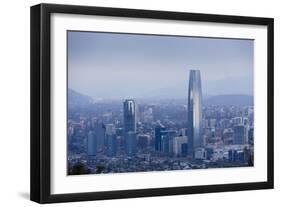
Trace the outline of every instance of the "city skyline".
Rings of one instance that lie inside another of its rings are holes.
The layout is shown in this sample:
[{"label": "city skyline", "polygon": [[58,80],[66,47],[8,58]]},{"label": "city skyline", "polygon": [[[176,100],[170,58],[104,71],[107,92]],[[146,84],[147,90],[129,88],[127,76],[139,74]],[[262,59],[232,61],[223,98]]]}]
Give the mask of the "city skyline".
[{"label": "city skyline", "polygon": [[130,172],[201,169],[229,167],[246,167],[254,165],[253,145],[254,141],[253,106],[236,107],[232,106],[211,106],[202,108],[202,99],[201,76],[200,70],[190,70],[189,74],[188,88],[187,108],[183,105],[157,104],[144,103],[139,104],[133,99],[127,99],[123,101],[123,109],[114,107],[109,110],[103,107],[103,102],[98,105],[92,104],[88,106],[80,106],[69,109],[68,114],[68,175]]},{"label": "city skyline", "polygon": [[[101,98],[107,99],[152,98],[182,98],[186,88],[186,75],[190,68],[199,68],[205,75],[201,77],[204,82],[202,86],[205,95],[235,94],[240,94],[253,95],[253,40],[247,40],[185,37],[111,33],[79,32],[68,32],[68,87],[96,99]],[[228,82],[240,82],[230,87]],[[115,90],[111,90],[110,85],[114,85]],[[126,87],[128,83],[131,87]]]},{"label": "city skyline", "polygon": [[[247,40],[185,37],[85,32],[68,32],[68,111],[67,115],[68,175],[134,172],[202,169],[236,167],[249,167],[254,166],[254,116],[253,93],[252,89],[253,67],[252,40]],[[220,96],[208,97],[212,90]],[[76,86],[85,91],[83,96],[78,92]]]}]

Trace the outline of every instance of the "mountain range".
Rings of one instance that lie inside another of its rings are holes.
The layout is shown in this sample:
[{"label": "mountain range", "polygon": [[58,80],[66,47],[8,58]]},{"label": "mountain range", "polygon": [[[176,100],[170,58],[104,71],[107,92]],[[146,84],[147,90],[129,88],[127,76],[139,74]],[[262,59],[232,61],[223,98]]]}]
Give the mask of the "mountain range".
[{"label": "mountain range", "polygon": [[70,107],[81,106],[79,107],[87,106],[93,102],[93,99],[89,96],[87,96],[76,91],[72,89],[68,89],[68,104]]},{"label": "mountain range", "polygon": [[202,101],[206,105],[226,105],[243,106],[248,106],[253,105],[253,96],[247,95],[235,94],[237,95],[222,95],[212,96]]},{"label": "mountain range", "polygon": [[[240,106],[253,105],[253,96],[240,94],[231,94],[227,95],[220,95],[203,97],[203,104],[208,105],[231,105]],[[84,107],[82,106],[87,106],[91,104],[96,101],[95,99],[83,94],[76,91],[72,89],[68,89],[68,102],[69,106],[73,106],[73,107],[77,106]],[[171,100],[175,97],[171,96]],[[151,100],[151,98],[148,99]]]}]

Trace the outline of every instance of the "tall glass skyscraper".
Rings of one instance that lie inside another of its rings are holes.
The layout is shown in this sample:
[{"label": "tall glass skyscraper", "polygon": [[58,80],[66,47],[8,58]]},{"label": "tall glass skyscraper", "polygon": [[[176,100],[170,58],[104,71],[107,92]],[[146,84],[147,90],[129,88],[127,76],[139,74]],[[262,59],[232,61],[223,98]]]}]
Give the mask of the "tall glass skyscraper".
[{"label": "tall glass skyscraper", "polygon": [[162,143],[162,135],[164,130],[165,132],[165,127],[160,123],[158,123],[158,125],[155,129],[155,150],[157,151],[161,151]]},{"label": "tall glass skyscraper", "polygon": [[116,133],[116,129],[114,125],[115,124],[107,124],[105,127],[106,130],[105,130],[107,146],[107,155],[111,157],[116,156],[117,152],[117,146]]},{"label": "tall glass skyscraper", "polygon": [[124,131],[125,133],[131,131],[136,132],[136,108],[135,101],[133,100],[125,100],[124,103],[123,107],[124,119]]},{"label": "tall glass skyscraper", "polygon": [[100,152],[104,150],[105,140],[105,127],[101,120],[95,119],[93,119],[92,122],[92,128],[95,134],[96,138],[96,146],[97,146],[96,148],[97,152]]},{"label": "tall glass skyscraper", "polygon": [[188,154],[192,156],[194,155],[194,152],[196,148],[201,147],[203,146],[202,129],[202,96],[201,81],[200,70],[191,70],[189,76],[188,100]]},{"label": "tall glass skyscraper", "polygon": [[136,137],[136,133],[132,131],[130,131],[126,133],[126,152],[128,156],[134,156],[136,154],[137,148]]},{"label": "tall glass skyscraper", "polygon": [[134,100],[125,100],[123,105],[124,121],[124,134],[126,147],[126,151],[127,155],[132,156],[135,154],[136,150],[136,105]]},{"label": "tall glass skyscraper", "polygon": [[89,131],[87,139],[87,152],[88,156],[95,156],[97,151],[97,144],[96,135],[91,131]]}]

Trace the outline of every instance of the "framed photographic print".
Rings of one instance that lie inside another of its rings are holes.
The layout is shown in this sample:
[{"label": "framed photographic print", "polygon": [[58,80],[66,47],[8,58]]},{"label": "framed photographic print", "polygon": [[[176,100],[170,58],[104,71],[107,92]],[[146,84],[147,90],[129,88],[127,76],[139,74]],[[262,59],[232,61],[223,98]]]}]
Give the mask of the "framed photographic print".
[{"label": "framed photographic print", "polygon": [[44,4],[31,6],[31,200],[42,203],[94,200],[216,192],[273,188],[273,37],[273,19],[269,18],[234,16],[113,8]]}]

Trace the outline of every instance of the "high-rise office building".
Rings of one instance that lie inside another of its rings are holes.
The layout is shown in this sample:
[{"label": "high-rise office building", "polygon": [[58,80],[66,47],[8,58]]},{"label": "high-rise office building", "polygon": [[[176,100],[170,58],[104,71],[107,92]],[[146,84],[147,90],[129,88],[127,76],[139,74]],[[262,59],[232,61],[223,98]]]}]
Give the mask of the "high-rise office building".
[{"label": "high-rise office building", "polygon": [[232,117],[232,122],[234,125],[238,125],[243,124],[243,118],[241,117],[234,117],[233,119]]},{"label": "high-rise office building", "polygon": [[249,129],[250,129],[249,123],[249,119],[245,117],[243,117],[243,124],[245,128],[245,144],[248,144],[249,142],[249,135],[248,137],[249,133]]},{"label": "high-rise office building", "polygon": [[161,145],[162,143],[161,150],[162,152],[171,154],[172,156],[173,152],[173,141],[174,137],[178,136],[177,135],[177,131],[175,130],[166,130],[162,132],[163,134],[161,138]]},{"label": "high-rise office building", "polygon": [[92,128],[96,136],[97,147],[97,151],[99,152],[104,150],[105,140],[105,127],[101,120],[95,119],[93,119],[92,122]]},{"label": "high-rise office building", "polygon": [[97,151],[97,142],[95,134],[91,131],[88,133],[87,142],[87,155],[90,156],[95,156]]},{"label": "high-rise office building", "polygon": [[130,131],[135,132],[136,132],[136,105],[134,100],[125,100],[123,105],[124,121],[124,132],[126,133]]},{"label": "high-rise office building", "polygon": [[250,128],[248,132],[248,143],[253,145],[254,143],[254,128]]},{"label": "high-rise office building", "polygon": [[155,150],[157,151],[161,151],[161,147],[162,145],[161,143],[162,139],[162,135],[163,133],[161,132],[165,130],[165,127],[160,123],[158,123],[158,125],[155,129],[155,141],[154,139],[155,145]]},{"label": "high-rise office building", "polygon": [[125,146],[126,152],[128,156],[132,156],[135,155],[136,151],[136,119],[136,106],[135,101],[130,99],[131,100],[125,100],[123,104],[124,122],[124,128]]},{"label": "high-rise office building", "polygon": [[187,144],[187,137],[185,136],[180,136],[178,137],[174,137],[173,142],[173,152],[174,156],[182,156],[184,154],[186,153],[182,153],[182,149],[183,149],[182,145],[185,144]]},{"label": "high-rise office building", "polygon": [[234,144],[240,145],[247,144],[246,135],[247,131],[244,125],[238,125],[234,126],[233,130],[234,132],[234,136],[233,134],[234,139],[233,140]]},{"label": "high-rise office building", "polygon": [[116,133],[116,129],[114,125],[112,124],[107,124],[105,127],[106,142],[107,150],[107,155],[111,157],[116,156],[117,152],[117,144]]},{"label": "high-rise office building", "polygon": [[189,76],[188,100],[188,150],[188,154],[192,156],[194,156],[194,152],[196,148],[201,147],[203,146],[202,129],[202,97],[201,80],[200,71],[198,70],[191,70]]},{"label": "high-rise office building", "polygon": [[136,149],[137,142],[136,137],[136,133],[132,131],[130,131],[126,133],[126,154],[129,156],[134,156],[136,154],[137,148]]},{"label": "high-rise office building", "polygon": [[164,126],[160,124],[155,128],[155,150],[158,151],[166,153],[172,153],[173,151],[173,138],[176,137],[177,133],[175,130],[166,130]]}]

